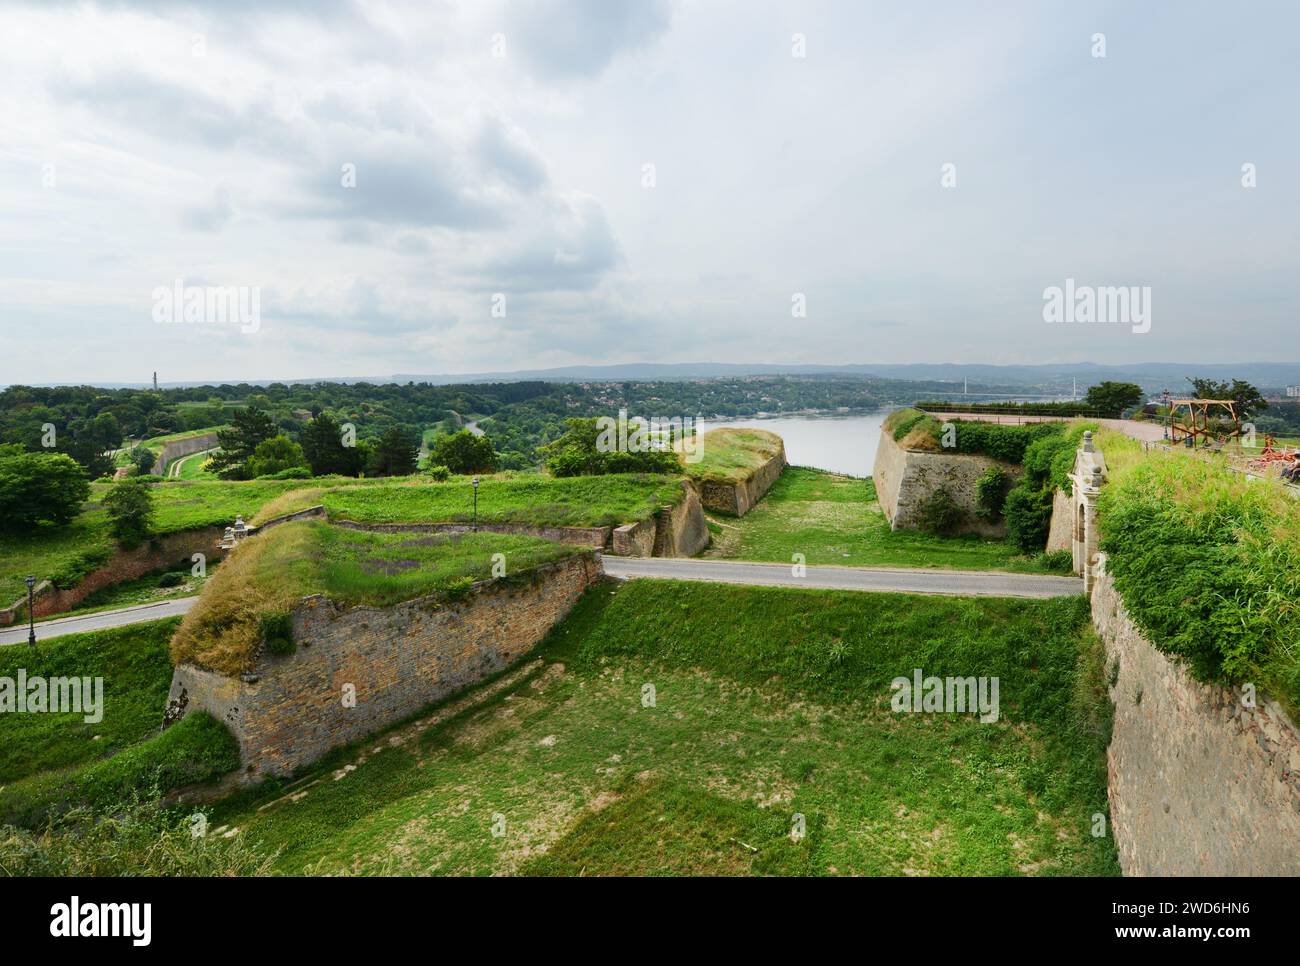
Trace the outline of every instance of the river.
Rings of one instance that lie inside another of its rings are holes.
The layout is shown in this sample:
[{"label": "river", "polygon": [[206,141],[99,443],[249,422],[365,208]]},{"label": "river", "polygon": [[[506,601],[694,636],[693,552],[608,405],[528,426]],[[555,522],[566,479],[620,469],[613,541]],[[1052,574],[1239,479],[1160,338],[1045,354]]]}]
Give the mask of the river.
[{"label": "river", "polygon": [[882,422],[890,410],[881,410],[871,413],[848,416],[805,416],[758,419],[707,420],[702,424],[705,430],[726,427],[757,428],[773,432],[783,437],[788,461],[793,465],[811,466],[839,473],[860,477],[871,476]]}]

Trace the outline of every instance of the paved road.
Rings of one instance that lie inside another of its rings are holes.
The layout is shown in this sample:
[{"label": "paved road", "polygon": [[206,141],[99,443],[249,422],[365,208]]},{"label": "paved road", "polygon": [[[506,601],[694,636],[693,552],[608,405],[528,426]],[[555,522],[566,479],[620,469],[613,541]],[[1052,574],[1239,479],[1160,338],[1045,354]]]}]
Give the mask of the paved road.
[{"label": "paved road", "polygon": [[1042,598],[1083,594],[1083,580],[1076,577],[1013,574],[996,572],[808,566],[804,578],[793,577],[791,565],[668,558],[635,558],[603,556],[604,571],[611,576],[628,578],[645,577],[758,585],[869,591],[892,591],[912,593]]},{"label": "paved road", "polygon": [[[1088,421],[1097,423],[1104,427],[1113,429],[1140,441],[1149,442],[1163,440],[1164,428],[1162,423],[1108,418],[1082,417]],[[1063,417],[1055,416],[1024,416],[1012,414],[997,414],[962,412],[933,412],[933,417],[941,420],[947,418],[1005,424],[1019,424],[1062,421]]]},{"label": "paved road", "polygon": [[[645,577],[754,585],[936,594],[1042,598],[1083,593],[1082,579],[1072,577],[1014,574],[995,572],[809,566],[805,578],[793,577],[790,565],[668,558],[635,558],[603,556],[604,571],[609,575],[622,578]],[[37,641],[68,634],[110,628],[185,614],[198,598],[188,597],[36,623]],[[0,645],[23,644],[28,639],[26,625],[0,630]]]},{"label": "paved road", "polygon": [[[77,616],[64,617],[36,623],[37,642],[62,635],[115,627],[185,614],[198,598],[194,596]],[[25,624],[19,627],[13,627],[0,630],[0,645],[24,644],[28,638],[28,628]]]}]

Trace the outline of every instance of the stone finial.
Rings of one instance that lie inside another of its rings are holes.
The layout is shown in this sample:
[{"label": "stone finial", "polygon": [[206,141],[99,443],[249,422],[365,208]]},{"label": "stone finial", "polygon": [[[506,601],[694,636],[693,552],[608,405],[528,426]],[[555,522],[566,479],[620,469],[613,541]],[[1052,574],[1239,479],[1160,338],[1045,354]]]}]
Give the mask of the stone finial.
[{"label": "stone finial", "polygon": [[1082,450],[1085,452],[1095,452],[1092,433],[1090,430],[1086,430],[1083,435],[1082,440]]},{"label": "stone finial", "polygon": [[1099,489],[1102,485],[1102,471],[1100,466],[1094,465],[1092,468],[1091,484],[1094,489]]},{"label": "stone finial", "polygon": [[233,530],[237,537],[243,537],[246,533],[247,527],[241,516],[243,515],[237,515]]}]

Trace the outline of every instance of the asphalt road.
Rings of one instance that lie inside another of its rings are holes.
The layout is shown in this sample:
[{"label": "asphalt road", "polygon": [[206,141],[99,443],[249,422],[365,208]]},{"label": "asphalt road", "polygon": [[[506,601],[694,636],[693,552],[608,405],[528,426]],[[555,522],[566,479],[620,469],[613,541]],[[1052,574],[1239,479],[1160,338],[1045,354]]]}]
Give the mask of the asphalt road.
[{"label": "asphalt road", "polygon": [[[752,585],[933,594],[1045,598],[1083,593],[1083,580],[1073,577],[966,571],[809,566],[804,577],[793,577],[791,566],[780,564],[665,558],[602,557],[606,574],[621,578],[645,577]],[[198,598],[188,597],[36,623],[37,641],[68,634],[116,627],[185,614]],[[25,625],[0,630],[0,645],[23,644],[29,631]]]},{"label": "asphalt road", "polygon": [[637,558],[604,556],[604,571],[610,576],[626,578],[647,577],[770,586],[807,587],[827,589],[962,595],[1042,598],[1083,594],[1083,580],[1075,577],[966,571],[808,566],[804,577],[794,577],[791,565],[668,558]]},{"label": "asphalt road", "polygon": [[[198,598],[194,596],[112,610],[48,620],[36,623],[36,634],[38,641],[67,634],[110,628],[185,614]],[[0,646],[26,643],[28,636],[28,628],[26,624],[0,630]]]}]

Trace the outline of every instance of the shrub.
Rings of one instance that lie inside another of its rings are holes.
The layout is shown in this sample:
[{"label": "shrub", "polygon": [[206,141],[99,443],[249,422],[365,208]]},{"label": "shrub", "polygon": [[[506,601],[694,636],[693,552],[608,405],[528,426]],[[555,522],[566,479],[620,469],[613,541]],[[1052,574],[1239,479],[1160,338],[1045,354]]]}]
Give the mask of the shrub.
[{"label": "shrub", "polygon": [[280,478],[279,474],[284,471],[296,468],[306,469],[308,465],[301,446],[284,435],[276,435],[257,444],[243,466],[243,475],[247,478],[269,477]]},{"label": "shrub", "polygon": [[268,651],[274,655],[283,656],[292,654],[295,649],[292,627],[292,615],[286,611],[260,614],[260,624],[263,640]]},{"label": "shrub", "polygon": [[185,582],[185,575],[178,572],[168,572],[160,576],[157,582],[156,586],[161,589],[165,589],[180,586]]},{"label": "shrub", "polygon": [[432,479],[437,482],[444,482],[450,477],[450,469],[445,465],[434,465],[429,470],[429,474]]},{"label": "shrub", "polygon": [[144,446],[136,446],[129,453],[130,464],[135,468],[137,476],[152,475],[152,469],[157,461],[158,454]]},{"label": "shrub", "polygon": [[938,535],[954,535],[966,521],[966,513],[946,489],[940,487],[922,501],[918,507],[918,525],[923,531]]},{"label": "shrub", "polygon": [[259,479],[284,480],[309,479],[313,477],[311,471],[307,466],[293,466],[268,475],[261,476]]},{"label": "shrub", "polygon": [[1050,489],[1040,484],[1036,486],[1031,482],[1026,485],[1025,480],[1031,479],[1026,473],[1020,483],[1008,493],[1003,506],[1003,513],[1007,526],[1007,536],[1023,553],[1034,553],[1042,550],[1045,545],[1050,523],[1053,494]]},{"label": "shrub", "polygon": [[154,515],[153,495],[149,485],[136,478],[129,478],[114,484],[102,500],[111,522],[111,532],[124,548],[130,549],[138,545],[148,538],[152,530]]},{"label": "shrub", "polygon": [[57,453],[17,453],[0,455],[0,529],[29,530],[42,523],[65,524],[73,519],[89,496],[89,483],[80,465],[68,455]]},{"label": "shrub", "polygon": [[1000,519],[1008,488],[1009,475],[999,467],[990,467],[976,482],[977,515],[983,520],[994,521]]}]

